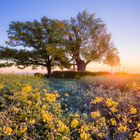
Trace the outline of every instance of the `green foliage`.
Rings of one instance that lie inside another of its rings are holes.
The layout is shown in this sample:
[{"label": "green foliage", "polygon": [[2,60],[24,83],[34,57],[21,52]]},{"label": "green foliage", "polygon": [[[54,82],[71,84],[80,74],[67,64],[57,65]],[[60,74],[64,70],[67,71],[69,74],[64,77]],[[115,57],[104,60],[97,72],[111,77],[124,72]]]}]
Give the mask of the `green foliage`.
[{"label": "green foliage", "polygon": [[117,51],[116,48],[113,47],[109,49],[104,60],[104,63],[110,65],[112,67],[120,64],[120,59]]},{"label": "green foliage", "polygon": [[[8,62],[20,67],[21,66],[26,67],[31,66],[34,68],[39,67],[37,66],[46,67],[50,76],[51,71],[51,67],[54,66],[61,65],[68,68],[69,67],[67,57],[66,57],[64,48],[62,46],[62,42],[64,42],[64,31],[65,23],[62,21],[54,20],[44,17],[39,21],[35,20],[32,22],[12,22],[9,27],[8,34],[9,41],[7,43],[9,46],[16,47],[16,49],[14,49],[10,47],[1,47],[0,55],[1,55],[0,59]],[[20,48],[23,47],[25,48]]]},{"label": "green foliage", "polygon": [[93,61],[101,62],[103,57],[107,57],[105,63],[112,65],[116,65],[119,61],[119,57],[117,53],[114,53],[117,51],[115,47],[112,47],[111,38],[110,34],[107,31],[106,26],[100,18],[96,18],[94,14],[89,14],[85,11],[78,14],[76,18],[71,18],[70,20],[64,21],[57,20],[44,17],[40,21],[34,20],[35,21],[17,22],[12,22],[9,27],[8,36],[9,40],[7,41],[8,47],[0,47],[0,58],[1,62],[0,67],[4,67],[14,65],[20,68],[24,68],[30,66],[34,69],[38,67],[38,66],[47,68],[49,78],[51,75],[51,67],[56,66],[63,70],[65,68],[69,69],[72,65],[76,65],[78,71],[85,71],[87,64]]},{"label": "green foliage", "polygon": [[[107,32],[106,26],[100,18],[96,18],[95,15],[96,14],[90,14],[85,11],[84,11],[80,13],[79,13],[76,18],[71,18],[71,20],[69,22],[69,29],[67,45],[68,53],[69,51],[70,55],[76,64],[79,71],[85,71],[86,67],[87,64],[93,61],[94,62],[98,62],[102,61],[102,57],[105,57],[107,52],[111,49],[112,45],[111,39],[111,35]],[[115,55],[114,53],[114,57],[116,57]]]}]

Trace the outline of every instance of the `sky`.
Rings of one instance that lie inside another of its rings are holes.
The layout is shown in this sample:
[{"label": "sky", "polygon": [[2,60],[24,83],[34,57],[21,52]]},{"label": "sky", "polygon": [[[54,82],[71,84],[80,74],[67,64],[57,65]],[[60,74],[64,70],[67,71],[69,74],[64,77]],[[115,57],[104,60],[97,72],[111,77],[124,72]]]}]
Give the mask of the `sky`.
[{"label": "sky", "polygon": [[[76,17],[77,13],[86,10],[90,13],[95,13],[97,17],[101,18],[107,26],[107,30],[112,34],[112,40],[117,48],[119,52],[121,61],[121,69],[124,69],[126,72],[133,73],[140,73],[140,0],[68,0],[12,0],[0,0],[0,45],[6,46],[4,41],[7,41],[7,32],[9,25],[12,21],[32,21],[35,19],[39,20],[41,17],[45,16],[49,18],[62,19],[68,19],[71,17]],[[86,70],[95,71],[103,71],[110,70],[110,67],[102,64],[91,63]],[[0,72],[6,71],[8,72],[19,71],[14,68],[6,69],[0,69]],[[29,71],[29,69],[25,69],[23,72]],[[120,69],[120,68],[115,68],[116,70]]]}]

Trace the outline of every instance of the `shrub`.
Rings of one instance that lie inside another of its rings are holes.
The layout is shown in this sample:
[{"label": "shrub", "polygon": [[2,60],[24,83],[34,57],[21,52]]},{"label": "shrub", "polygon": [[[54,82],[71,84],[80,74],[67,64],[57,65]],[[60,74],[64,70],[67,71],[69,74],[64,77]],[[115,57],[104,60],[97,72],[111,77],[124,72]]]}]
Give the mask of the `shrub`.
[{"label": "shrub", "polygon": [[107,72],[91,72],[85,71],[85,72],[71,71],[55,71],[52,73],[52,77],[55,78],[73,78],[80,79],[81,77],[88,76],[93,76],[104,75],[108,75],[111,73]]}]

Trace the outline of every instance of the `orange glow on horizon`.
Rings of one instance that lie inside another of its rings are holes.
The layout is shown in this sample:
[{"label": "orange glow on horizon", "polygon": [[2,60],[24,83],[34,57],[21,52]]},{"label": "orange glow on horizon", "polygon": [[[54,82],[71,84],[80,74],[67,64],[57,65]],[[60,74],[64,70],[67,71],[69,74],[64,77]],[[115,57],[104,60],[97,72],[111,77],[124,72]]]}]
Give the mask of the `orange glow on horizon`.
[{"label": "orange glow on horizon", "polygon": [[[14,67],[6,68],[0,68],[0,73],[30,73],[28,74],[32,73],[36,73],[37,72],[42,73],[46,73],[47,71],[44,67],[44,69],[39,68],[35,70],[33,70],[29,67],[25,69],[17,69],[17,68],[13,66]],[[125,65],[123,63],[123,65],[115,67],[113,67],[113,71],[116,72],[120,72],[135,73],[140,73],[140,66],[138,67],[137,65],[131,64],[127,65],[129,64]],[[85,70],[90,71],[108,71],[110,72],[111,67],[107,65],[95,63],[89,63],[91,64],[87,65],[87,69]],[[60,70],[58,68],[56,69],[52,69],[52,71],[56,70]]]}]

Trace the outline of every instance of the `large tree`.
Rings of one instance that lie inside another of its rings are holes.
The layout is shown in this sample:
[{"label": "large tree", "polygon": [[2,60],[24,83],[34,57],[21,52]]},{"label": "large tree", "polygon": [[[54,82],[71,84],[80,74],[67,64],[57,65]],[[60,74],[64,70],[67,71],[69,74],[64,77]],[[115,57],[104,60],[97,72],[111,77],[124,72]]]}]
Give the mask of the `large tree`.
[{"label": "large tree", "polygon": [[[12,64],[22,68],[26,67],[31,66],[35,68],[39,66],[46,67],[48,72],[48,76],[50,77],[51,73],[51,67],[54,66],[58,65],[62,65],[65,67],[69,67],[69,64],[66,55],[65,56],[65,51],[62,45],[63,43],[65,34],[64,29],[65,29],[65,25],[63,21],[54,20],[44,17],[39,21],[35,20],[32,22],[12,22],[9,27],[8,33],[8,37],[9,39],[7,43],[8,43],[9,47],[1,47],[0,52],[0,59],[4,61],[1,61],[1,66],[8,66]],[[5,62],[6,60],[6,63],[2,63]],[[16,48],[11,48],[14,47]]]},{"label": "large tree", "polygon": [[97,18],[96,17],[94,14],[89,14],[85,11],[82,11],[84,12],[78,14],[76,18],[70,18],[72,19],[68,22],[69,26],[66,40],[67,44],[67,49],[69,53],[69,54],[75,62],[77,66],[77,70],[80,71],[85,71],[86,69],[87,64],[91,63],[89,62],[101,61],[102,59],[102,57],[104,57],[110,48],[112,43],[111,42],[111,36],[107,31],[106,26],[101,19]]}]

